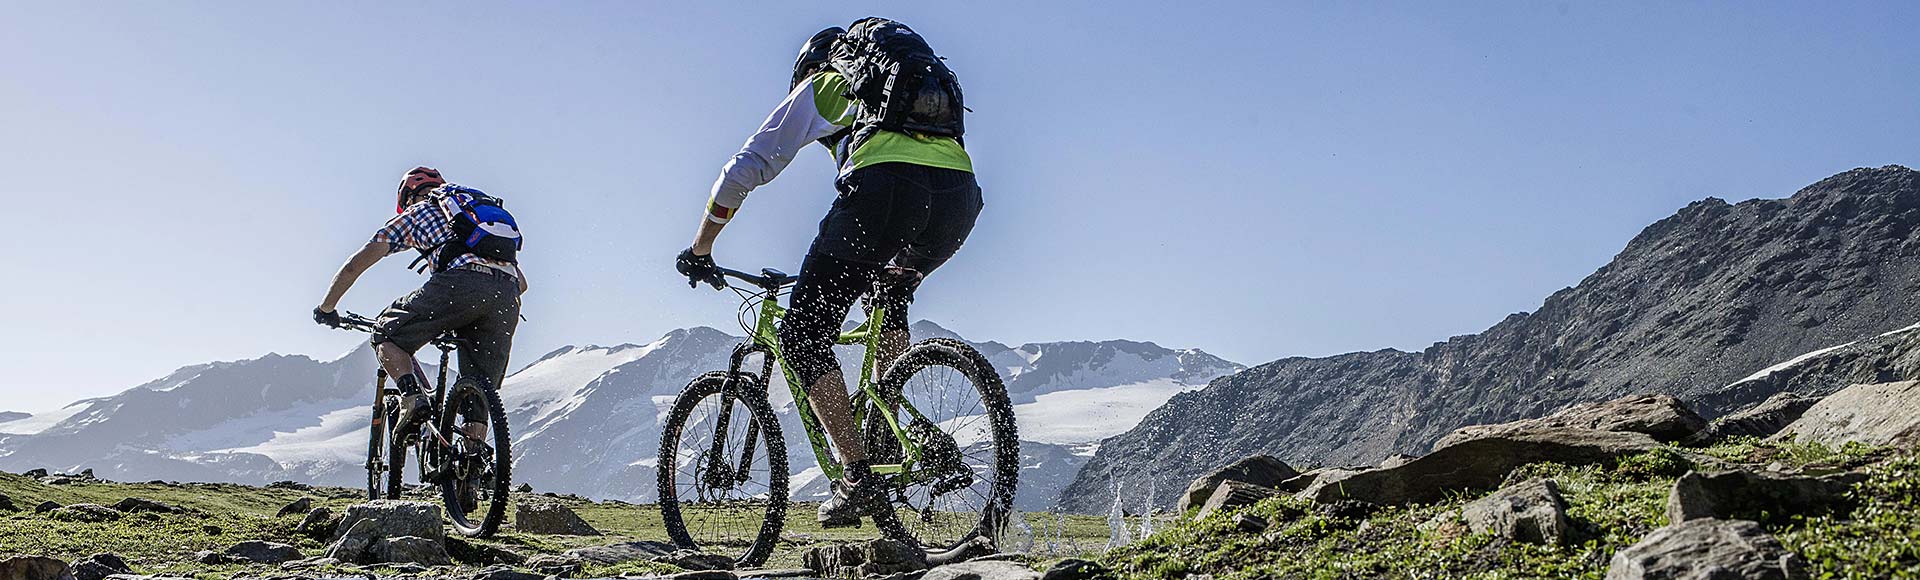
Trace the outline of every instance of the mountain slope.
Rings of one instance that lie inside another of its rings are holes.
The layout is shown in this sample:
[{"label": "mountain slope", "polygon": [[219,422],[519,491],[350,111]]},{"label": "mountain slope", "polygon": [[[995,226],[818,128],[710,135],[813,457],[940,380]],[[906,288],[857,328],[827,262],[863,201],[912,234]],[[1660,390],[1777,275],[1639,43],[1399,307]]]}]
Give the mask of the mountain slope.
[{"label": "mountain slope", "polygon": [[1299,465],[1371,464],[1393,453],[1422,453],[1434,441],[1456,427],[1540,416],[1572,403],[1608,399],[1637,392],[1672,393],[1710,417],[1772,394],[1753,387],[1725,393],[1722,388],[1756,371],[1818,349],[1874,336],[1910,324],[1920,316],[1920,174],[1903,166],[1852,170],[1810,185],[1787,199],[1727,203],[1716,198],[1697,202],[1643,230],[1612,261],[1573,287],[1552,294],[1535,312],[1514,314],[1480,334],[1456,337],[1414,354],[1393,350],[1275,361],[1217,381],[1201,391],[1178,395],[1127,433],[1108,440],[1063,494],[1063,508],[1091,512],[1107,506],[1109,482],[1159,479],[1157,505],[1168,505],[1188,480],[1211,467],[1251,453],[1269,453]]}]

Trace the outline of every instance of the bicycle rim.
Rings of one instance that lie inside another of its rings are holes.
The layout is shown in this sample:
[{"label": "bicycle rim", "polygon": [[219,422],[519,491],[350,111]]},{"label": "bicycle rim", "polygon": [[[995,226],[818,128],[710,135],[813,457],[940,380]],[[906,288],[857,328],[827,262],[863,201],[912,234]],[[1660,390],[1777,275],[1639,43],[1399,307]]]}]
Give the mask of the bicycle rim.
[{"label": "bicycle rim", "polygon": [[[758,565],[766,561],[783,525],[787,503],[787,458],[778,420],[764,398],[751,394],[746,397],[720,395],[726,380],[724,373],[710,373],[697,379],[679,396],[665,426],[656,466],[663,522],[675,543],[684,548],[731,556],[741,565]],[[755,393],[760,381],[745,374],[735,375],[739,393]],[[725,429],[721,431],[723,398],[726,402]]]},{"label": "bicycle rim", "polygon": [[[503,408],[497,397],[477,381],[462,379],[455,384],[442,411],[441,430],[454,445],[445,451],[441,460],[446,465],[436,483],[440,489],[444,508],[454,530],[464,536],[485,537],[493,535],[505,520],[511,485],[511,439]],[[476,421],[486,423],[489,437],[476,441],[460,434],[464,423]],[[479,417],[465,417],[461,410],[475,404],[486,411]]]},{"label": "bicycle rim", "polygon": [[[895,498],[896,515],[908,533],[924,547],[938,552],[983,535],[992,539],[1011,511],[1019,465],[1017,429],[1005,388],[989,363],[969,346],[952,340],[933,339],[916,344],[889,370],[881,389],[886,396],[908,402],[926,419],[922,421],[901,409],[896,418],[922,452],[916,478],[896,482]],[[868,422],[868,440],[879,461],[895,463],[901,460],[899,440],[879,417]]]}]

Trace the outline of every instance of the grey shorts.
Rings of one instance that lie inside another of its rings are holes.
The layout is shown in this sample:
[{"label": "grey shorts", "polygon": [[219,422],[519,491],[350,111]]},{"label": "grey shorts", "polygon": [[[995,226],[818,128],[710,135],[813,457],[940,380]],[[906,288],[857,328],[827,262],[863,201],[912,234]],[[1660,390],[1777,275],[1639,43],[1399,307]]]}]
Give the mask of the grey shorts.
[{"label": "grey shorts", "polygon": [[378,316],[372,339],[373,344],[392,343],[411,353],[415,352],[443,333],[451,331],[463,340],[458,359],[460,376],[485,378],[490,387],[496,388],[505,377],[513,335],[519,321],[520,302],[518,281],[510,275],[490,270],[454,269],[435,274],[420,288],[398,299]]}]

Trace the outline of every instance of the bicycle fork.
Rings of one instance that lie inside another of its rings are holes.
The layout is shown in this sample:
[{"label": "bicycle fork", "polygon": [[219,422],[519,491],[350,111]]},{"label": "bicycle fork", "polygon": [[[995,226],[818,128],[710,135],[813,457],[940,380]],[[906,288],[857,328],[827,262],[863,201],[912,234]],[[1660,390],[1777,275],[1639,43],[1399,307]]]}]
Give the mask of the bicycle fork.
[{"label": "bicycle fork", "polygon": [[716,419],[715,432],[712,444],[707,454],[708,468],[704,474],[710,487],[719,488],[730,488],[748,480],[761,428],[756,418],[750,416],[744,444],[739,461],[730,469],[726,463],[725,440],[732,418],[732,401],[737,376],[746,356],[757,351],[764,352],[762,377],[770,376],[772,369],[772,356],[749,344],[743,344],[736,347],[731,357],[727,376],[720,394],[721,411]]}]

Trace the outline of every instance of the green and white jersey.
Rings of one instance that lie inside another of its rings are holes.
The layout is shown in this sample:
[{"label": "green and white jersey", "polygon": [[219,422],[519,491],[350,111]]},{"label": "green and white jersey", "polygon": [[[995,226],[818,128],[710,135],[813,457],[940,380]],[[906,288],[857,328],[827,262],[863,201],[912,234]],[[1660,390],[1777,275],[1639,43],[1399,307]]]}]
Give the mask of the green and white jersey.
[{"label": "green and white jersey", "polygon": [[[845,96],[848,82],[839,73],[829,71],[814,74],[798,85],[767,118],[761,126],[726,164],[712,188],[709,206],[709,219],[724,224],[741,205],[750,191],[773,180],[791,161],[796,154],[809,144],[851,127],[857,112],[857,104]],[[899,162],[972,172],[971,158],[957,140],[947,137],[921,136],[889,131],[878,131],[858,148],[839,160],[841,174],[878,163]]]}]

